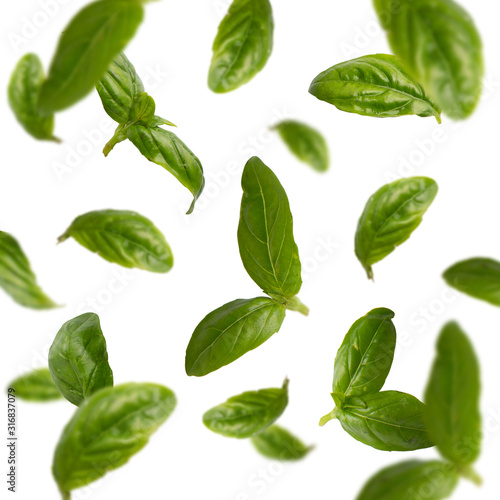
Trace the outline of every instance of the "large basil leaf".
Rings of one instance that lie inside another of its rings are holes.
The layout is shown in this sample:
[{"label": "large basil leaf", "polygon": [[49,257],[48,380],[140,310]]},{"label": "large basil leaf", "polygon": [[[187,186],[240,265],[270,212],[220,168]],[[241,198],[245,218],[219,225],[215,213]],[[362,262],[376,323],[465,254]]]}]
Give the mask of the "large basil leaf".
[{"label": "large basil leaf", "polygon": [[392,182],[383,186],[370,197],[359,220],[355,237],[355,254],[367,272],[368,278],[373,279],[372,265],[381,260],[394,251],[396,247],[405,242],[420,224],[425,213],[437,194],[438,186],[434,180],[424,177],[410,177]]},{"label": "large basil leaf", "polygon": [[304,123],[293,120],[285,120],[271,127],[277,131],[282,139],[293,154],[302,161],[308,164],[314,169],[320,172],[326,171],[329,166],[329,154],[327,142],[321,133],[314,128]]},{"label": "large basil leaf", "polygon": [[277,425],[273,425],[251,438],[251,441],[259,453],[268,458],[283,461],[295,461],[304,458],[313,448],[313,446],[307,446],[299,439],[293,435],[287,430]]},{"label": "large basil leaf", "polygon": [[149,219],[135,212],[122,210],[100,210],[86,213],[76,218],[58,241],[62,242],[71,237],[87,249],[96,253],[106,260],[128,268],[138,268],[153,272],[164,273],[168,272],[173,265],[173,256],[170,248],[163,235]]},{"label": "large basil leaf", "polygon": [[391,55],[377,54],[362,57],[338,64],[319,74],[312,82],[309,89],[310,93],[319,99],[334,105],[340,110],[372,117],[394,117],[408,115],[417,115],[423,117],[434,116],[440,124],[440,111],[427,95],[421,85],[410,76],[397,58]]},{"label": "large basil leaf", "polygon": [[127,137],[139,150],[147,159],[163,167],[175,176],[193,195],[194,199],[187,213],[189,214],[193,211],[195,203],[203,190],[205,182],[202,165],[199,160],[192,152],[175,134],[157,127],[147,127],[140,125],[133,125],[127,131]]},{"label": "large basil leaf", "polygon": [[144,11],[140,0],[98,0],[88,5],[79,11],[62,33],[50,67],[47,79],[42,86],[39,101],[39,108],[45,113],[50,113],[67,108],[86,96],[107,70],[114,58],[126,45],[134,35],[143,18]]},{"label": "large basil leaf", "polygon": [[6,232],[0,231],[0,287],[11,296],[14,301],[23,306],[35,309],[47,309],[58,307],[42,290],[37,283],[35,275],[32,270],[28,260],[16,239]]},{"label": "large basil leaf", "polygon": [[387,451],[410,451],[430,447],[434,445],[427,433],[424,422],[424,404],[414,397],[408,394],[395,391],[386,391],[378,393],[347,399],[342,409],[337,411],[337,417],[345,431],[357,440],[376,449]]},{"label": "large basil leaf", "polygon": [[271,5],[268,0],[234,0],[231,5],[227,14],[219,26],[217,35],[212,46],[213,54],[208,77],[208,84],[211,90],[218,93],[222,93],[232,91],[251,80],[265,65],[272,52],[274,23]]},{"label": "large basil leaf", "polygon": [[34,402],[43,402],[62,399],[62,395],[54,383],[48,368],[39,368],[17,378],[9,384],[8,388],[13,388],[15,391],[15,396],[21,399]]},{"label": "large basil leaf", "polygon": [[253,157],[246,163],[242,177],[242,183],[243,193],[238,231],[238,241],[241,258],[247,272],[259,287],[267,294],[285,299],[294,297],[299,291],[302,283],[301,274],[301,264],[299,258],[298,249],[293,236],[293,221],[286,193],[275,174],[257,157]]},{"label": "large basil leaf", "polygon": [[166,420],[175,408],[176,400],[174,393],[164,386],[148,383],[129,383],[100,390],[82,403],[64,429],[57,445],[53,461],[53,473],[64,499],[69,499],[71,490],[82,487],[104,476],[107,472],[123,465],[136,453],[146,445],[150,437]]},{"label": "large basil leaf", "polygon": [[41,86],[45,78],[43,67],[41,62],[37,55],[33,54],[25,54],[18,63],[12,74],[8,88],[8,93],[9,103],[18,121],[28,133],[37,139],[61,142],[53,135],[54,125],[54,114],[44,115],[40,114],[38,107],[38,99]]},{"label": "large basil leaf", "polygon": [[457,263],[446,270],[443,275],[446,282],[454,288],[470,296],[500,307],[500,262],[487,258],[472,258]]},{"label": "large basil leaf", "polygon": [[78,407],[83,401],[97,391],[105,387],[113,385],[113,374],[109,365],[105,339],[100,326],[99,317],[93,313],[85,313],[65,323],[58,332],[51,346],[48,359],[50,372],[55,384],[66,399]]},{"label": "large basil leaf", "polygon": [[422,83],[439,107],[451,118],[462,119],[470,115],[477,105],[481,92],[484,69],[483,65],[482,44],[479,34],[469,14],[460,6],[452,0],[373,0],[381,23],[385,29],[392,49],[418,81]]},{"label": "large basil leaf", "polygon": [[124,53],[119,53],[114,59],[111,64],[96,85],[96,88],[106,112],[112,119],[121,124],[128,123],[130,111],[134,102],[138,95],[144,92],[144,86],[134,67]]},{"label": "large basil leaf", "polygon": [[375,393],[381,390],[392,366],[396,344],[396,330],[391,320],[395,316],[391,310],[384,308],[379,308],[371,311],[352,325],[345,337],[336,357],[335,362],[333,385],[333,396],[340,408],[343,404],[346,397],[359,396]]},{"label": "large basil leaf", "polygon": [[275,422],[282,414],[288,403],[288,380],[285,380],[282,388],[272,388],[246,392],[230,398],[225,402],[207,411],[203,416],[203,422],[212,431],[227,437],[246,438],[253,436],[261,432]]},{"label": "large basil leaf", "polygon": [[423,498],[427,500],[441,500],[449,497],[457,485],[459,477],[454,467],[439,461],[428,461],[410,460],[385,468],[371,478],[365,485],[355,500],[415,500]]},{"label": "large basil leaf", "polygon": [[479,364],[473,346],[467,336],[456,322],[449,322],[442,330],[437,345],[437,356],[432,369],[425,396],[426,409],[424,414],[427,428],[430,436],[443,456],[462,469],[476,461],[480,453],[481,437],[480,395],[481,389]]},{"label": "large basil leaf", "polygon": [[255,349],[268,339],[279,330],[284,319],[286,310],[283,305],[272,299],[263,297],[251,299],[239,299],[228,303],[208,314],[199,324],[194,331],[187,348],[185,366],[187,375],[203,376],[231,363],[249,351]]}]

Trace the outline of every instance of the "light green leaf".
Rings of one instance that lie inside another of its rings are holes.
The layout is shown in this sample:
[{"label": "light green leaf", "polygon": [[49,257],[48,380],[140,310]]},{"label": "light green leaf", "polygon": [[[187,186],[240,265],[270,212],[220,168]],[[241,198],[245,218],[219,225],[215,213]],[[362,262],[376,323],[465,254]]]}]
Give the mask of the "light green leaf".
[{"label": "light green leaf", "polygon": [[252,443],[260,454],[272,460],[287,461],[296,461],[304,458],[314,447],[305,445],[302,441],[293,435],[287,430],[277,425],[273,425],[251,438]]},{"label": "light green leaf", "polygon": [[17,378],[10,383],[8,387],[15,390],[14,397],[33,402],[44,402],[62,399],[62,395],[54,383],[48,368],[39,368]]}]

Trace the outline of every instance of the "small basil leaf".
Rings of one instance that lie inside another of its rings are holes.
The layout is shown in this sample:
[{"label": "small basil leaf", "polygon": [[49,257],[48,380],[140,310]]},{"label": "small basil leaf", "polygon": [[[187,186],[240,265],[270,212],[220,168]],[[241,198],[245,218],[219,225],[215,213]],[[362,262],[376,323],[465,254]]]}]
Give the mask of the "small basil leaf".
[{"label": "small basil leaf", "polygon": [[342,111],[373,117],[395,117],[407,115],[417,115],[423,117],[434,116],[440,124],[440,110],[431,101],[420,84],[409,75],[398,59],[391,55],[377,54],[362,57],[338,64],[319,74],[312,82],[309,91],[312,95],[321,100],[332,104]]},{"label": "small basil leaf", "polygon": [[85,313],[65,323],[58,332],[51,346],[48,359],[50,372],[57,387],[66,399],[78,407],[83,401],[95,392],[105,387],[113,386],[113,374],[108,362],[108,356],[106,348],[106,342],[100,326],[99,317],[93,313]]},{"label": "small basil leaf", "polygon": [[411,451],[430,447],[434,445],[427,433],[424,423],[424,404],[414,397],[408,394],[395,391],[386,391],[367,395],[362,398],[355,398],[362,401],[365,407],[360,407],[358,400],[352,407],[347,399],[342,410],[338,410],[337,417],[345,431],[357,440],[376,449],[387,451]]},{"label": "small basil leaf", "polygon": [[39,109],[47,114],[67,108],[86,96],[105,73],[116,56],[134,35],[143,18],[144,12],[141,3],[137,0],[98,0],[86,6],[76,14],[62,33],[46,79],[42,86],[39,99]]},{"label": "small basil leaf", "polygon": [[217,35],[213,43],[213,54],[208,77],[208,84],[211,90],[217,93],[225,93],[236,89],[249,81],[259,72],[263,69],[272,52],[274,24],[271,5],[268,0],[233,0],[228,12],[220,24]]},{"label": "small basil leaf", "polygon": [[133,65],[123,53],[119,53],[114,59],[104,74],[96,85],[96,88],[106,112],[112,119],[121,124],[126,124],[129,120],[130,111],[134,102],[138,95],[144,92],[144,86]]},{"label": "small basil leaf", "polygon": [[394,251],[397,247],[406,241],[420,224],[425,213],[433,201],[438,191],[438,186],[434,180],[424,177],[411,177],[392,182],[383,186],[370,197],[359,220],[355,237],[355,254],[367,272],[368,278],[373,279],[372,265],[378,262]]},{"label": "small basil leaf", "polygon": [[253,436],[261,432],[275,422],[282,414],[288,403],[288,380],[285,380],[282,388],[272,388],[246,392],[230,398],[225,402],[207,411],[203,416],[204,425],[214,432],[227,437],[246,438]]},{"label": "small basil leaf", "polygon": [[307,446],[299,439],[293,435],[287,430],[277,425],[273,425],[251,438],[251,442],[260,454],[270,459],[284,461],[296,461],[302,459],[313,449],[313,446]]},{"label": "small basil leaf", "polygon": [[43,402],[62,399],[62,395],[54,383],[48,368],[39,368],[17,378],[9,384],[9,388],[13,388],[15,391],[15,396],[21,399],[34,402]]},{"label": "small basil leaf", "polygon": [[87,249],[98,254],[107,261],[129,268],[138,268],[152,272],[165,273],[173,267],[173,256],[170,248],[163,235],[155,225],[147,218],[135,212],[123,210],[101,210],[86,213],[76,218],[58,241],[62,242],[71,237]]},{"label": "small basil leaf", "polygon": [[32,270],[29,262],[22,249],[16,239],[6,232],[0,231],[0,287],[16,302],[21,305],[34,309],[48,309],[58,307],[42,290],[37,283],[36,277]]},{"label": "small basil leaf", "polygon": [[187,213],[188,214],[192,213],[196,201],[201,194],[205,183],[202,166],[199,160],[185,144],[173,133],[162,129],[158,127],[153,128],[145,127],[141,125],[134,125],[128,129],[127,134],[128,139],[132,142],[147,159],[163,167],[175,176],[193,195],[194,199]]},{"label": "small basil leaf", "polygon": [[352,325],[345,337],[335,359],[334,377],[332,390],[335,395],[341,395],[341,400],[351,396],[363,396],[381,391],[392,365],[396,343],[396,331],[391,319],[395,316],[391,310],[384,308],[379,308],[371,311]]},{"label": "small basil leaf", "polygon": [[12,74],[8,88],[8,97],[10,106],[14,113],[18,121],[27,132],[36,139],[60,142],[60,140],[53,135],[54,125],[54,115],[41,115],[38,110],[37,106],[40,89],[45,77],[43,67],[41,62],[37,55],[33,54],[25,54],[18,63]]},{"label": "small basil leaf", "polygon": [[298,249],[293,236],[293,221],[286,193],[275,174],[258,157],[253,157],[246,163],[242,177],[242,183],[243,193],[238,231],[238,242],[241,259],[248,274],[261,289],[267,294],[284,298],[292,298],[299,292],[302,283],[301,274],[301,264],[299,258]]},{"label": "small basil leaf", "polygon": [[456,119],[464,119],[472,113],[478,103],[481,92],[484,69],[481,39],[472,19],[464,9],[452,0],[374,0],[375,7],[382,25],[387,32],[390,45],[393,51],[403,62],[408,69],[424,86],[436,102],[449,117]]},{"label": "small basil leaf", "polygon": [[385,468],[371,478],[365,485],[355,500],[415,500],[422,498],[429,500],[441,500],[449,497],[457,485],[459,477],[455,469],[449,464],[438,461],[428,461],[410,460]]},{"label": "small basil leaf", "polygon": [[191,376],[203,376],[231,363],[246,353],[258,347],[279,330],[284,319],[286,310],[281,304],[272,299],[264,297],[260,297],[252,299],[239,299],[228,303],[208,314],[199,324],[194,331],[187,348],[185,366],[187,374]]},{"label": "small basil leaf", "polygon": [[53,474],[64,499],[69,498],[69,492],[95,481],[110,471],[122,466],[136,453],[146,445],[150,437],[168,418],[176,406],[176,399],[174,393],[164,386],[148,383],[129,383],[113,387],[108,387],[97,392],[83,402],[64,429],[57,445],[53,461]]},{"label": "small basil leaf", "polygon": [[133,123],[137,123],[146,126],[150,126],[151,122],[155,116],[155,103],[152,97],[145,92],[143,92],[137,96],[131,108],[130,113],[129,122]]},{"label": "small basil leaf", "polygon": [[306,124],[292,120],[285,120],[272,127],[272,130],[276,130],[282,139],[294,155],[302,161],[308,164],[314,169],[320,172],[326,171],[329,166],[329,153],[326,140],[320,132]]},{"label": "small basil leaf", "polygon": [[176,127],[176,125],[170,121],[160,117],[156,115],[154,115],[149,123],[149,127],[153,128],[162,125],[164,125]]},{"label": "small basil leaf", "polygon": [[470,296],[500,307],[500,262],[487,258],[472,258],[456,263],[444,272],[443,277],[448,285]]},{"label": "small basil leaf", "polygon": [[434,363],[425,396],[426,409],[424,414],[427,428],[430,436],[443,456],[457,466],[460,470],[475,462],[480,453],[481,441],[481,434],[480,395],[481,389],[479,364],[472,344],[458,324],[450,321],[442,330],[437,345],[437,356]]}]

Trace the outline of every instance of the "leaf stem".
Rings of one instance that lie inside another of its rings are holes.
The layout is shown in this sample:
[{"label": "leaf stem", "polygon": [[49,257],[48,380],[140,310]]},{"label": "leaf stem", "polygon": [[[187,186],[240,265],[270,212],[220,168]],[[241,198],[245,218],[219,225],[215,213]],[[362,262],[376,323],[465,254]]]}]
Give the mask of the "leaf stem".
[{"label": "leaf stem", "polygon": [[460,468],[458,469],[461,476],[469,480],[475,484],[475,485],[480,486],[483,484],[483,480],[481,476],[474,470],[472,466],[468,466],[466,467]]},{"label": "leaf stem", "polygon": [[308,316],[309,312],[309,308],[302,303],[299,298],[296,296],[286,300],[286,302],[285,307],[289,310],[296,311],[306,316]]},{"label": "leaf stem", "polygon": [[116,144],[125,140],[126,136],[125,132],[127,128],[127,126],[121,123],[116,129],[112,138],[108,141],[103,150],[103,153],[105,157],[109,154]]},{"label": "leaf stem", "polygon": [[319,424],[321,426],[323,426],[331,420],[336,419],[338,414],[338,408],[334,408],[331,412],[325,415],[320,419]]}]

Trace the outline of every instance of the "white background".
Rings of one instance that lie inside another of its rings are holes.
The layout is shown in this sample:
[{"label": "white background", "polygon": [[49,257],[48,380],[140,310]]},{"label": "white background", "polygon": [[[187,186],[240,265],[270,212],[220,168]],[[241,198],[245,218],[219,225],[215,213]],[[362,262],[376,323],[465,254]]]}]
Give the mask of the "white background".
[{"label": "white background", "polygon": [[[191,200],[189,192],[161,167],[147,162],[129,142],[120,143],[106,159],[101,153],[111,126],[96,93],[56,117],[56,134],[65,140],[62,145],[34,141],[17,124],[2,93],[0,227],[18,238],[46,292],[66,307],[41,313],[20,307],[0,292],[0,324],[2,340],[2,387],[25,370],[46,364],[47,349],[62,323],[90,308],[87,303],[96,298],[116,383],[151,380],[171,387],[178,396],[178,408],[145,449],[97,484],[74,494],[74,498],[161,498],[221,500],[331,498],[354,499],[365,480],[382,466],[411,458],[437,458],[435,449],[403,454],[377,451],[355,441],[335,421],[319,429],[318,418],[331,410],[330,388],[335,353],[352,322],[376,306],[394,309],[399,341],[397,357],[385,388],[409,392],[422,399],[440,327],[449,319],[457,319],[472,338],[480,357],[484,387],[482,401],[486,438],[477,469],[486,481],[481,490],[462,480],[453,499],[497,499],[499,488],[500,406],[498,349],[500,342],[500,309],[450,291],[441,279],[442,270],[458,260],[476,255],[499,258],[498,133],[500,82],[498,3],[461,0],[475,19],[485,43],[486,69],[484,98],[471,120],[457,124],[445,118],[441,127],[431,118],[374,119],[341,112],[307,93],[310,81],[321,71],[346,59],[389,50],[369,0],[351,2],[328,0],[274,0],[275,47],[267,66],[251,83],[227,95],[214,95],[206,85],[212,42],[228,1],[165,0],[146,5],[146,19],[126,51],[157,103],[157,113],[179,125],[176,132],[202,160],[208,184],[193,216],[183,215]],[[200,379],[185,376],[184,351],[194,328],[207,313],[230,300],[258,296],[260,292],[241,266],[236,237],[241,192],[240,177],[245,161],[255,153],[274,170],[288,193],[305,276],[300,297],[311,309],[309,318],[290,311],[280,332],[262,346],[227,367]],[[109,294],[109,282],[123,269],[97,257],[71,240],[56,247],[56,239],[76,216],[88,211],[107,208],[135,210],[151,219],[164,233],[175,254],[175,267],[166,276],[126,269],[127,283],[120,293]],[[441,188],[424,221],[408,242],[374,267],[376,284],[368,281],[354,254],[353,241],[357,220],[370,194],[399,175],[431,175]],[[201,422],[203,411],[245,390],[280,386],[285,376],[290,378],[290,404],[279,422],[317,449],[300,463],[280,465],[261,458],[248,443],[210,433]],[[50,472],[54,446],[75,408],[65,401],[48,404],[18,403],[19,455],[18,498],[57,498],[57,489]],[[55,12],[44,18],[39,1],[9,2],[0,21],[2,36],[2,67],[0,88],[6,89],[11,70],[25,52],[37,52],[47,68],[61,30],[85,2],[50,2]],[[300,119],[319,128],[327,136],[332,158],[331,170],[322,176],[296,160],[267,126],[285,117]],[[25,23],[34,20],[43,27],[32,29],[31,39],[19,40]],[[69,152],[78,150],[85,156],[75,159],[61,175]]]}]

